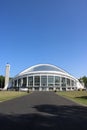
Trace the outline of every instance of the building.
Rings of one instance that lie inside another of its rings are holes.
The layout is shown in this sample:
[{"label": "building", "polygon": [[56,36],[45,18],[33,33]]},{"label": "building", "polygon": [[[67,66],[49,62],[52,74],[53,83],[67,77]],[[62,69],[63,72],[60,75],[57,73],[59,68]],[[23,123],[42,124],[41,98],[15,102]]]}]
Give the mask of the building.
[{"label": "building", "polygon": [[14,77],[12,83],[12,87],[20,88],[18,89],[20,90],[24,90],[37,91],[35,90],[40,91],[56,91],[54,90],[60,91],[64,90],[67,91],[72,90],[76,90],[80,88],[84,88],[83,87],[78,80],[79,79],[77,79],[65,71],[56,66],[49,64],[39,64],[34,66],[33,66],[26,69]]}]

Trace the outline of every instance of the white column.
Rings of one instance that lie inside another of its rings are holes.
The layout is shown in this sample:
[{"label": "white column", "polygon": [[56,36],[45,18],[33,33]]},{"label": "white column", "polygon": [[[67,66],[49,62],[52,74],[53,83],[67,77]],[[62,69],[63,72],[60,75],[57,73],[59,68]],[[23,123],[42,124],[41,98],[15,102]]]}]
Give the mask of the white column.
[{"label": "white column", "polygon": [[60,88],[61,86],[61,76],[60,78]]},{"label": "white column", "polygon": [[23,84],[23,78],[21,78],[21,88]]},{"label": "white column", "polygon": [[47,88],[48,86],[48,74],[47,76]]},{"label": "white column", "polygon": [[54,87],[55,85],[55,75],[54,77]]},{"label": "white column", "polygon": [[53,88],[54,92],[56,89],[54,86]]},{"label": "white column", "polygon": [[72,86],[70,90],[73,91]]},{"label": "white column", "polygon": [[49,91],[49,88],[47,86],[46,91]]},{"label": "white column", "polygon": [[40,76],[40,84],[39,91],[42,91],[41,82],[41,74]]},{"label": "white column", "polygon": [[40,76],[40,88],[41,86],[41,74]]},{"label": "white column", "polygon": [[14,83],[14,79],[12,82],[12,86],[14,87],[15,86]]},{"label": "white column", "polygon": [[34,75],[33,77],[33,88],[34,86]]},{"label": "white column", "polygon": [[42,91],[42,88],[40,86],[39,91]]},{"label": "white column", "polygon": [[62,87],[60,87],[60,91],[62,91]]},{"label": "white column", "polygon": [[32,90],[33,91],[36,89],[33,87]]},{"label": "white column", "polygon": [[55,75],[54,77],[53,88],[54,92],[56,90],[55,83]]},{"label": "white column", "polygon": [[18,78],[17,80],[17,88],[18,86]]},{"label": "white column", "polygon": [[27,84],[26,84],[28,88],[28,75],[27,77]]},{"label": "white column", "polygon": [[70,78],[70,87],[72,87],[72,80]]},{"label": "white column", "polygon": [[66,86],[66,91],[69,91],[67,88]]}]

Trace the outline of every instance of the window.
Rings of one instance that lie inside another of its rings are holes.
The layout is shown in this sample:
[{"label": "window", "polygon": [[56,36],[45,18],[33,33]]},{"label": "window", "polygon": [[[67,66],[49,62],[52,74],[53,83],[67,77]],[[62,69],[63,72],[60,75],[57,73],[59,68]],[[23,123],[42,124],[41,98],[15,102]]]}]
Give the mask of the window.
[{"label": "window", "polygon": [[48,76],[48,86],[53,86],[54,84],[54,76]]},{"label": "window", "polygon": [[27,77],[23,78],[23,87],[26,87],[27,82],[27,78],[25,78]]},{"label": "window", "polygon": [[47,86],[47,76],[41,76],[41,86]]},{"label": "window", "polygon": [[28,78],[28,86],[33,86],[33,76],[29,77]]},{"label": "window", "polygon": [[55,86],[60,86],[60,77],[59,76],[55,76]]},{"label": "window", "polygon": [[75,81],[71,80],[71,86],[74,86],[74,82]]},{"label": "window", "polygon": [[66,86],[66,80],[63,76],[61,79],[61,86]]},{"label": "window", "polygon": [[67,78],[67,86],[70,86],[70,79]]},{"label": "window", "polygon": [[34,79],[34,85],[36,86],[40,86],[40,76],[35,76]]}]

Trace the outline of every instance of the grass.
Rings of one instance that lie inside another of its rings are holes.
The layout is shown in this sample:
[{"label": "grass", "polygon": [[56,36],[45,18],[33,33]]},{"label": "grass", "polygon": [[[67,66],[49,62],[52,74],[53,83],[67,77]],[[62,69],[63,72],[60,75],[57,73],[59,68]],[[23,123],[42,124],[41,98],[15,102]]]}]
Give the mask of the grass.
[{"label": "grass", "polygon": [[80,104],[87,105],[87,91],[64,91],[60,92],[57,92],[57,94],[65,97],[76,102]]},{"label": "grass", "polygon": [[27,92],[23,92],[13,91],[0,91],[0,102],[1,102],[12,99],[18,97],[22,96],[27,95]]}]

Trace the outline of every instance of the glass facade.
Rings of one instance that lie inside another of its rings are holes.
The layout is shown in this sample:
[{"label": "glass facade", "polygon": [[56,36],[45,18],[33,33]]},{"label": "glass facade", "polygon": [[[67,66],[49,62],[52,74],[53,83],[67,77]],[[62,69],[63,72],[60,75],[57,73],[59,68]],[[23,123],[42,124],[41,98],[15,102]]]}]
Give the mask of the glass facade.
[{"label": "glass facade", "polygon": [[70,79],[67,78],[66,81],[67,79],[67,86],[70,86]]},{"label": "glass facade", "polygon": [[60,77],[59,76],[55,76],[55,86],[60,86]]},{"label": "glass facade", "polygon": [[33,76],[29,77],[28,78],[28,86],[32,87],[33,85]]},{"label": "glass facade", "polygon": [[47,76],[41,76],[41,86],[47,86]]},{"label": "glass facade", "polygon": [[73,85],[75,84],[73,80],[71,80],[71,86],[75,86]]},{"label": "glass facade", "polygon": [[23,85],[21,86],[26,87],[27,83],[27,78],[25,76],[23,79]]},{"label": "glass facade", "polygon": [[34,76],[34,85],[36,86],[40,86],[40,76]]},{"label": "glass facade", "polygon": [[54,76],[48,76],[48,86],[54,86]]},{"label": "glass facade", "polygon": [[21,87],[27,87],[31,88],[31,89],[35,87],[35,90],[39,90],[39,86],[41,89],[41,86],[43,90],[47,88],[49,89],[49,90],[54,88],[54,87],[58,90],[60,90],[61,87],[63,91],[64,90],[66,89],[64,88],[70,89],[74,87],[76,87],[76,82],[73,80],[66,77],[55,76],[49,75],[45,76],[47,75],[38,75],[36,76],[32,76],[21,78],[23,79],[14,80],[14,86]]},{"label": "glass facade", "polygon": [[61,79],[61,86],[66,87],[66,79],[67,78],[63,77]]},{"label": "glass facade", "polygon": [[33,71],[53,71],[64,72],[64,71],[55,66],[47,65],[39,65],[41,66],[37,66],[29,70],[30,72]]}]

